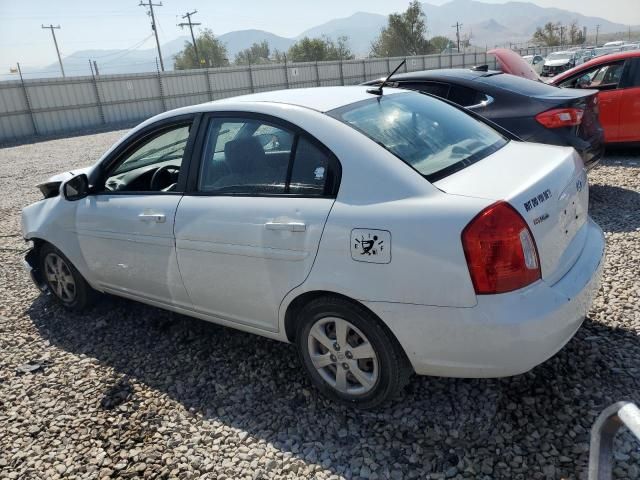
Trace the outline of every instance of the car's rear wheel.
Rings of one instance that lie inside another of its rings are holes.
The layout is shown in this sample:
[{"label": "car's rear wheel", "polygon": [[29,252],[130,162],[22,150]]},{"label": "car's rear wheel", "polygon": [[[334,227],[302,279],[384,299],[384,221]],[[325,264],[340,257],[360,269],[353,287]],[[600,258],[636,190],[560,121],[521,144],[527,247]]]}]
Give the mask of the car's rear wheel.
[{"label": "car's rear wheel", "polygon": [[95,292],[65,255],[55,247],[49,244],[44,244],[40,251],[40,270],[42,273],[42,277],[48,289],[63,306],[71,310],[79,311],[88,307],[92,304],[95,297]]},{"label": "car's rear wheel", "polygon": [[313,300],[300,310],[296,341],[301,360],[312,381],[321,392],[333,399],[362,408],[373,408],[390,399],[405,385],[411,373],[411,368],[396,340],[374,315],[359,305],[339,297],[326,297]]}]

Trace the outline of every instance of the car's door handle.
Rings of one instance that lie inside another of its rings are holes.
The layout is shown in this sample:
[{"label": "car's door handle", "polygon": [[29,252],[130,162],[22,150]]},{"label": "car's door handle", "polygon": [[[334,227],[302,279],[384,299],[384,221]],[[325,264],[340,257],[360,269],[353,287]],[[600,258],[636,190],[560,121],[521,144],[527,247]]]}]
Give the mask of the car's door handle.
[{"label": "car's door handle", "polygon": [[153,221],[157,223],[165,223],[166,221],[166,216],[163,214],[159,214],[155,213],[151,214],[143,213],[138,215],[138,217],[140,221],[147,222]]},{"label": "car's door handle", "polygon": [[295,232],[306,232],[306,224],[299,222],[267,222],[265,225],[266,229],[271,230],[283,230]]}]

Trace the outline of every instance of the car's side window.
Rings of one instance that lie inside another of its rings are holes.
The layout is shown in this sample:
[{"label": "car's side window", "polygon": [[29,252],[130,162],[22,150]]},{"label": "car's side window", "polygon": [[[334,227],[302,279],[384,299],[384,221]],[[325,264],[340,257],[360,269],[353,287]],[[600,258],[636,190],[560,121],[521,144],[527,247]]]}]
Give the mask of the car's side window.
[{"label": "car's side window", "polygon": [[449,92],[448,99],[453,102],[459,105],[466,107],[476,105],[482,101],[481,94],[477,91],[471,88],[459,85],[451,85]]},{"label": "car's side window", "polygon": [[108,192],[168,192],[175,191],[187,144],[189,138],[191,123],[171,126],[154,133],[127,152],[110,167],[105,176],[103,191]]},{"label": "car's side window", "polygon": [[629,68],[628,72],[624,81],[624,85],[621,85],[621,88],[635,88],[640,87],[640,57],[630,59],[628,68]]},{"label": "car's side window", "polygon": [[611,63],[597,66],[587,70],[560,83],[559,87],[566,88],[581,88],[605,90],[611,90],[617,88],[621,78],[624,67],[624,61]]},{"label": "car's side window", "polygon": [[330,153],[319,147],[302,135],[297,141],[289,186],[289,193],[308,196],[331,196],[335,194],[337,189],[339,178],[339,168],[336,160]]},{"label": "car's side window", "polygon": [[305,135],[261,119],[219,118],[212,118],[208,125],[198,183],[198,191],[202,193],[245,195],[271,195],[334,196],[339,182],[339,164],[333,155],[310,139]]},{"label": "car's side window", "polygon": [[198,190],[202,192],[240,194],[270,194],[285,193],[287,174],[294,134],[279,127],[257,119],[238,119],[213,118],[208,126],[198,185]]}]

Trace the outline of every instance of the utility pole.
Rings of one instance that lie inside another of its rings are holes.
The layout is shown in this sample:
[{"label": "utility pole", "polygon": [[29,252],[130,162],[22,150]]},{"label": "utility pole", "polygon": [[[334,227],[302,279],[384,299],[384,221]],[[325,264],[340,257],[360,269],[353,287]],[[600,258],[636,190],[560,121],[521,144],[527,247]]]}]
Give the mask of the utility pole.
[{"label": "utility pole", "polygon": [[152,30],[155,35],[155,38],[157,46],[158,54],[161,70],[164,71],[164,67],[158,35],[154,12],[153,7],[156,6],[162,6],[162,2],[156,4],[152,3],[152,0],[148,0],[148,3],[145,3],[141,0],[140,1],[139,6],[149,7],[148,15],[151,17],[151,26]]},{"label": "utility pole", "polygon": [[201,25],[201,23],[195,23],[191,21],[191,16],[197,13],[197,9],[192,12],[188,12],[181,17],[189,19],[187,22],[177,24],[182,28],[186,27],[184,26],[189,26],[190,31],[192,39],[192,42],[194,49],[198,65],[198,69],[203,62],[198,53],[196,40],[194,34],[193,30],[193,26]]},{"label": "utility pole", "polygon": [[458,52],[460,52],[460,26],[461,28],[463,24],[456,22],[456,24],[451,26],[453,27],[451,28],[456,28],[457,48]]},{"label": "utility pole", "polygon": [[564,27],[562,24],[560,27],[560,46],[562,47],[564,42],[563,41]]},{"label": "utility pole", "polygon": [[596,27],[596,36],[595,45],[597,48],[598,44],[598,36],[599,32],[600,24],[597,24]]},{"label": "utility pole", "polygon": [[61,29],[60,25],[55,26],[55,27],[51,24],[48,26],[42,25],[42,29],[50,29],[51,31],[58,58],[61,71],[63,77],[65,77],[65,74],[58,45],[54,30],[57,29]]}]

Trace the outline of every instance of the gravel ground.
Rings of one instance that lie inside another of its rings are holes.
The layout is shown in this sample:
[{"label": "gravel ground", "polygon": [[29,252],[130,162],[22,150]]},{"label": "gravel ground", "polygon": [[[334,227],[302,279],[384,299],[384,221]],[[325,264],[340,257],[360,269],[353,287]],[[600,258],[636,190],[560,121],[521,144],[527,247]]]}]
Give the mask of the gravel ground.
[{"label": "gravel ground", "polygon": [[[591,214],[607,233],[608,249],[603,287],[583,327],[559,354],[527,374],[505,379],[475,380],[415,377],[401,396],[380,410],[365,414],[322,400],[305,379],[291,346],[115,298],[106,298],[87,315],[68,314],[36,291],[20,268],[19,208],[39,198],[34,184],[59,171],[90,163],[123,133],[111,132],[0,149],[0,260],[0,478],[9,478],[271,478],[586,478],[589,430],[598,413],[614,401],[629,399],[640,403],[640,152],[612,153],[591,176]],[[616,442],[616,477],[637,479],[640,475],[640,450],[630,434],[621,434]]]}]

